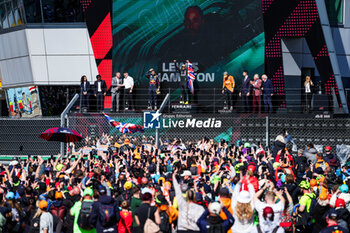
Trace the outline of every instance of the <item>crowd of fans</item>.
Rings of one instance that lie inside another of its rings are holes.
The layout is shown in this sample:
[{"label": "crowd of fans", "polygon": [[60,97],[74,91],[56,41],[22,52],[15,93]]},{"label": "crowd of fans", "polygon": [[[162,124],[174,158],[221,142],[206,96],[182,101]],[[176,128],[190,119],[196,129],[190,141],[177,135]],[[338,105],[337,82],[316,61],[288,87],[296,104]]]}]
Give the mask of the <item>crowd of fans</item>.
[{"label": "crowd of fans", "polygon": [[14,159],[8,166],[0,165],[0,229],[4,232],[28,232],[63,233],[117,232],[121,233],[156,232],[168,233],[173,232],[233,233],[256,232],[260,233],[303,232],[324,233],[328,232],[347,233],[350,221],[350,196],[348,182],[350,162],[341,165],[332,148],[326,146],[323,153],[318,151],[309,143],[305,149],[294,152],[286,146],[288,134],[285,130],[277,138],[271,149],[262,146],[239,141],[231,144],[223,140],[219,142],[205,138],[196,142],[162,139],[160,149],[154,148],[154,138],[103,135],[99,138],[93,139],[87,137],[81,147],[71,144],[67,155],[52,156],[46,160],[40,157],[30,156],[25,160]]}]

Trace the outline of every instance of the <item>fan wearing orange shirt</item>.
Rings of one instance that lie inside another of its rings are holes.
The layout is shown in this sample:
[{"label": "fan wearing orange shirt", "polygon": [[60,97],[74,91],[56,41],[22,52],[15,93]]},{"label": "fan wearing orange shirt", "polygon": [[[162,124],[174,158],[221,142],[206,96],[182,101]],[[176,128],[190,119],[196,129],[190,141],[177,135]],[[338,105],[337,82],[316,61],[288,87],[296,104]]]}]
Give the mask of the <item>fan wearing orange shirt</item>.
[{"label": "fan wearing orange shirt", "polygon": [[234,91],[235,84],[234,77],[228,74],[228,72],[224,72],[223,75],[223,82],[222,93],[224,96],[225,97],[224,108],[226,110],[228,109],[233,110],[232,99],[232,95]]}]

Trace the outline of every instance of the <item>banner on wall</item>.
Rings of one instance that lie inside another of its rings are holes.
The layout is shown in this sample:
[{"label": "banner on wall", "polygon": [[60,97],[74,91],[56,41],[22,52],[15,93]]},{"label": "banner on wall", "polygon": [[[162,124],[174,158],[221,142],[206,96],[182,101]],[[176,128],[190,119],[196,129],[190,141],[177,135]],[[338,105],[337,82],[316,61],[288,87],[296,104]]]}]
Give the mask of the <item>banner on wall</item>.
[{"label": "banner on wall", "polygon": [[18,118],[23,117],[32,117],[41,116],[42,114],[39,96],[38,88],[35,86],[28,86],[30,87],[11,88],[6,90],[7,96],[7,103],[10,117]]},{"label": "banner on wall", "polygon": [[188,59],[193,65],[193,70],[196,77],[194,84],[195,94],[199,98],[194,98],[197,102],[205,104],[204,98],[199,97],[206,95],[206,100],[212,101],[213,88],[221,89],[223,72],[226,71],[235,77],[236,83],[241,84],[242,69],[248,69],[251,74],[257,73],[261,74],[264,69],[264,50],[265,44],[261,6],[261,0],[247,0],[243,1],[227,0],[181,0],[177,1],[169,0],[156,1],[152,0],[135,1],[131,0],[113,0],[112,30],[113,34],[113,73],[128,71],[135,81],[135,90],[148,87],[148,79],[143,76],[150,68],[154,68],[159,75],[162,89],[172,88],[176,89],[180,87],[180,78],[173,61],[176,60],[179,67]]}]

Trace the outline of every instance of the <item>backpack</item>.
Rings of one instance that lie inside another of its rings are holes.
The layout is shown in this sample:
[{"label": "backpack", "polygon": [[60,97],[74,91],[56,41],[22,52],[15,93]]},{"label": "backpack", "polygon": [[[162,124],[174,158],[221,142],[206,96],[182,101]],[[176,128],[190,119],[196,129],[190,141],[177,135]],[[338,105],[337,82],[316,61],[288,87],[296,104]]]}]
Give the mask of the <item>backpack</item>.
[{"label": "backpack", "polygon": [[50,210],[51,214],[56,216],[60,218],[63,222],[66,214],[66,207],[63,205],[62,205],[58,207],[57,207],[53,205],[52,205]]},{"label": "backpack", "polygon": [[209,228],[207,229],[207,233],[224,233],[226,232],[223,227],[222,224],[212,224],[214,225],[209,225]]},{"label": "backpack", "polygon": [[117,210],[115,209],[114,205],[105,205],[101,204],[99,210],[99,219],[103,227],[110,227],[116,224],[116,214]]},{"label": "backpack", "polygon": [[161,232],[159,227],[154,221],[150,219],[150,206],[148,209],[147,219],[144,226],[144,233],[159,233]]},{"label": "backpack", "polygon": [[36,217],[38,218],[34,218],[31,220],[30,231],[28,232],[33,233],[39,233],[40,231],[40,217]]},{"label": "backpack", "polygon": [[82,204],[80,212],[78,218],[77,223],[79,227],[80,228],[86,230],[90,230],[94,228],[91,224],[90,221],[90,214],[91,216],[93,202],[87,202],[83,201]]},{"label": "backpack", "polygon": [[[276,226],[271,233],[276,233],[278,230],[280,226]],[[257,227],[258,233],[263,233],[260,227],[260,225],[257,225]]]},{"label": "backpack", "polygon": [[171,227],[169,219],[169,216],[166,211],[162,211],[160,212],[161,224],[159,226],[161,232],[164,233],[170,233],[171,231]]},{"label": "backpack", "polygon": [[293,230],[293,221],[291,216],[287,211],[283,211],[281,215],[281,221],[280,226],[284,228],[285,231],[292,232]]},{"label": "backpack", "polygon": [[311,196],[307,194],[304,194],[311,199],[311,202],[309,212],[306,211],[306,210],[301,213],[298,212],[298,210],[295,214],[294,212],[294,216],[295,226],[299,227],[300,226],[305,226],[310,225],[312,224],[314,220],[312,214],[316,205],[317,205],[317,200]]}]

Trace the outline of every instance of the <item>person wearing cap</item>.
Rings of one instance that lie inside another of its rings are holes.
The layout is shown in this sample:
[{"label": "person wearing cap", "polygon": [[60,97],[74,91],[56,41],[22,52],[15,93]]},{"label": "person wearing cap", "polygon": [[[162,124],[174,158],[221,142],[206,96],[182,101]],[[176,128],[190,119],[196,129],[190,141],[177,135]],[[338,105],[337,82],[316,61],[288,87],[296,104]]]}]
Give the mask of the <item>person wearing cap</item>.
[{"label": "person wearing cap", "polygon": [[161,218],[163,222],[163,218],[162,217],[165,213],[168,217],[169,221],[168,224],[169,222],[170,231],[161,233],[171,233],[171,229],[172,229],[171,225],[174,224],[178,217],[178,212],[176,208],[172,206],[171,207],[163,194],[159,194],[156,198],[155,202],[157,207]]},{"label": "person wearing cap", "polygon": [[157,110],[157,93],[159,93],[160,87],[160,81],[158,76],[153,68],[151,68],[145,75],[146,78],[149,79],[149,87],[148,91],[149,97],[149,102],[148,109],[152,109],[154,106],[154,110]]},{"label": "person wearing cap", "polygon": [[253,95],[253,113],[260,113],[261,111],[261,100],[262,90],[261,92],[262,81],[257,73],[254,76],[254,80],[250,82],[253,88],[252,97]]},{"label": "person wearing cap", "polygon": [[233,106],[232,101],[233,103],[232,96],[232,95],[234,91],[235,83],[234,78],[231,74],[230,76],[226,70],[223,74],[223,81],[222,94],[224,95],[225,99],[224,105],[224,109],[228,109],[233,110]]},{"label": "person wearing cap", "polygon": [[[172,61],[174,62],[176,70],[180,75],[180,82],[181,94],[181,98],[180,103],[183,104],[188,104],[189,98],[188,78],[188,71],[187,67],[185,63],[181,65],[181,69],[178,65],[176,61],[177,60]],[[189,60],[185,61],[188,62],[188,61]]]},{"label": "person wearing cap", "polygon": [[234,224],[231,228],[232,233],[249,233],[252,229],[254,222],[254,211],[253,213],[254,207],[252,200],[255,194],[254,186],[248,182],[248,191],[243,189],[240,191],[243,184],[242,179],[235,185],[234,191],[230,185],[225,186],[232,192],[231,201],[231,207],[233,211]]},{"label": "person wearing cap", "polygon": [[349,189],[348,185],[344,184],[342,184],[338,189],[332,196],[330,200],[330,205],[335,206],[336,200],[340,199],[344,200],[345,204],[345,207],[348,209],[350,209],[350,196]]},{"label": "person wearing cap", "polygon": [[78,222],[79,215],[82,207],[82,204],[86,202],[89,203],[93,203],[93,190],[90,188],[86,188],[83,193],[83,200],[81,201],[76,202],[70,210],[70,213],[73,217],[74,215],[74,226],[73,224],[74,233],[95,233],[96,231],[96,229],[94,228],[90,230],[86,230],[79,227]]},{"label": "person wearing cap", "polygon": [[262,219],[259,219],[259,224],[252,229],[251,233],[258,233],[262,232],[267,233],[283,233],[285,232],[283,228],[280,226],[280,222],[275,221],[275,213],[272,207],[268,206],[267,206],[263,209],[262,214]]},{"label": "person wearing cap", "polygon": [[124,184],[124,188],[122,193],[116,198],[117,205],[120,206],[123,201],[125,200],[129,202],[130,203],[132,195],[132,189],[133,185],[132,182],[128,181],[127,180]]},{"label": "person wearing cap", "polygon": [[348,233],[350,232],[346,229],[340,226],[339,225],[338,223],[339,217],[335,209],[331,209],[328,214],[326,219],[327,223],[327,227],[320,231],[320,233],[336,233],[334,232],[341,233]]},{"label": "person wearing cap", "polygon": [[340,163],[338,157],[336,155],[332,154],[331,149],[331,147],[329,146],[325,146],[325,152],[324,159],[331,167],[331,163],[333,167],[338,167]]},{"label": "person wearing cap", "polygon": [[[90,218],[91,220],[91,224],[96,227],[96,231],[97,233],[108,232],[117,232],[117,224],[120,220],[120,216],[119,209],[116,202],[115,201],[111,196],[107,196],[107,188],[104,186],[100,185],[98,189],[99,195],[98,201],[93,204]],[[113,213],[114,218],[112,219],[108,219],[108,223],[107,226],[103,226],[103,216],[101,216],[101,212],[100,210],[101,208],[105,208],[112,209],[110,210],[115,212],[110,214],[112,215]]]},{"label": "person wearing cap", "polygon": [[[284,209],[285,203],[285,199],[282,194],[282,192],[277,191],[274,186],[274,185],[271,181],[269,182],[268,182],[255,194],[254,199],[254,204],[259,216],[259,222],[264,220],[263,214],[265,207],[269,207],[273,209],[274,217],[273,221],[274,220],[275,224],[279,224],[281,221],[281,215]],[[264,202],[263,202],[259,200],[261,196],[265,191],[266,191],[264,199]],[[274,197],[276,196],[277,198]]]},{"label": "person wearing cap", "polygon": [[[226,207],[222,207],[221,203],[217,202],[212,202],[202,215],[200,217],[197,222],[198,227],[200,228],[200,232],[203,233],[207,233],[208,231],[221,232],[228,232],[234,223],[234,219],[232,215],[227,209]],[[226,214],[227,218],[228,219],[224,220],[220,217],[221,210]]]},{"label": "person wearing cap", "polygon": [[54,224],[53,220],[53,216],[48,212],[47,213],[48,203],[45,201],[43,200],[39,202],[39,206],[38,206],[41,212],[40,217],[40,233],[53,233],[54,228],[53,224]]},{"label": "person wearing cap", "polygon": [[173,183],[175,191],[175,194],[179,208],[178,225],[178,233],[191,232],[200,232],[200,228],[197,225],[197,221],[200,217],[204,211],[204,207],[195,203],[196,202],[195,197],[196,199],[195,191],[191,189],[187,190],[186,193],[186,199],[184,198],[181,190],[180,185],[177,180],[177,171],[176,169],[173,173]]}]

